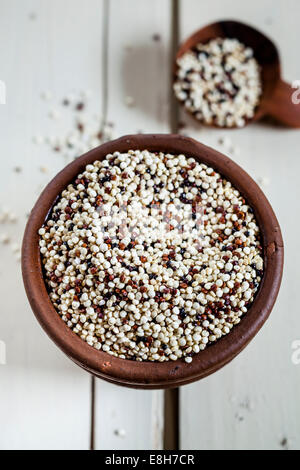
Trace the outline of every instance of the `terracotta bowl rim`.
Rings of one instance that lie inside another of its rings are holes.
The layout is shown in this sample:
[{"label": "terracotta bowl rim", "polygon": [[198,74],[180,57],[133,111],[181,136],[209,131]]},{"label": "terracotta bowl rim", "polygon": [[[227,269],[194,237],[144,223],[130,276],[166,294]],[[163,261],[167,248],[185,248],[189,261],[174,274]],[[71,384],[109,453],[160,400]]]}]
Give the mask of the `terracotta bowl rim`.
[{"label": "terracotta bowl rim", "polygon": [[[112,383],[139,388],[169,388],[189,383],[211,374],[232,360],[250,341],[260,329],[268,317],[275,302],[280,286],[283,268],[283,242],[279,225],[275,215],[266,197],[251,177],[240,167],[226,156],[190,138],[172,134],[143,134],[125,136],[113,141],[106,143],[75,160],[56,175],[43,191],[31,212],[24,235],[22,250],[22,272],[25,289],[34,314],[47,334],[68,357],[89,372]],[[44,280],[38,242],[38,229],[42,226],[58,195],[88,164],[98,159],[102,159],[108,154],[117,151],[123,152],[132,149],[145,149],[187,155],[211,166],[232,183],[242,194],[253,209],[262,233],[264,250],[265,268],[263,280],[254,302],[239,324],[235,326],[231,332],[203,351],[195,355],[191,364],[187,364],[183,359],[163,363],[137,362],[116,358],[104,352],[95,350],[68,328],[56,311],[49,298]]]},{"label": "terracotta bowl rim", "polygon": [[[261,37],[268,43],[272,45],[277,55],[277,59],[276,68],[274,65],[274,75],[276,72],[276,80],[273,82],[280,81],[281,77],[281,60],[279,50],[277,46],[271,38],[259,29],[252,25],[236,19],[226,18],[228,19],[221,19],[204,25],[196,30],[182,41],[178,46],[173,64],[173,85],[177,79],[177,72],[179,67],[177,61],[191,46],[187,47],[187,45],[192,44],[196,45],[199,41],[199,37],[205,30],[227,24],[234,24],[238,27],[241,26],[248,29],[248,30]],[[222,129],[230,131],[240,129],[235,125],[231,127],[221,126],[214,124],[209,124],[197,119],[193,113],[185,107],[183,102],[178,99],[173,91],[174,96],[178,103],[185,113],[189,116],[201,127],[214,128],[222,130]],[[266,99],[264,89],[253,118],[247,119],[244,127],[260,120],[268,114],[265,103]],[[219,37],[227,37],[220,34]]]}]

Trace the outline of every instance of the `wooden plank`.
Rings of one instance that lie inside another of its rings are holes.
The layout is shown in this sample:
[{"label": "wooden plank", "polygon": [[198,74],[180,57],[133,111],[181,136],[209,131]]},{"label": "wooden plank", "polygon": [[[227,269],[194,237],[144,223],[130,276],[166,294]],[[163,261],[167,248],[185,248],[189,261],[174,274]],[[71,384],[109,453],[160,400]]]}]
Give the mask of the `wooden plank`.
[{"label": "wooden plank", "polygon": [[[300,170],[299,149],[299,131],[287,130],[264,123],[259,123],[238,131],[224,132],[199,128],[183,115],[181,119],[188,123],[186,133],[214,147],[218,147],[244,167],[252,176],[265,182],[263,189],[272,204],[281,224],[286,245],[285,274],[279,298],[269,321],[245,351],[229,365],[214,375],[195,384],[185,387],[181,391],[181,448],[189,449],[300,449],[299,423],[300,413],[299,397],[300,389],[299,368],[291,362],[292,342],[300,337],[298,308],[295,302],[299,276],[297,267],[300,261],[299,251],[294,248],[298,243],[299,222],[294,214],[294,202],[299,199],[298,175]],[[194,0],[183,0],[181,4],[181,41],[202,26],[218,19],[233,18],[252,24],[274,39],[280,48],[285,79],[296,80],[300,75],[297,47],[300,39],[298,24],[300,4],[295,0],[273,2],[269,0],[256,0],[249,3],[236,0],[217,0],[205,3]],[[230,147],[226,149],[218,144],[219,137],[225,134],[229,137],[238,152],[234,153]]]},{"label": "wooden plank", "polygon": [[[29,212],[41,188],[65,163],[61,156],[56,155],[46,146],[36,146],[31,142],[34,134],[46,135],[65,132],[66,124],[63,120],[56,122],[50,120],[48,114],[53,105],[57,109],[65,94],[89,88],[94,90],[95,111],[101,111],[101,85],[102,1],[67,0],[62,2],[58,0],[2,0],[0,20],[1,66],[0,74],[7,87],[7,105],[0,105],[1,151],[1,163],[0,208],[6,206],[19,217],[15,224],[0,224],[0,234],[7,232],[15,243],[20,243],[26,220],[25,214]],[[20,266],[12,252],[11,245],[0,245],[1,266],[0,271],[1,308],[0,313],[0,340],[6,342],[7,354],[7,365],[0,365],[0,418],[1,424],[0,449],[88,449],[90,444],[90,376],[69,361],[46,336],[36,322],[26,299],[21,279]],[[50,89],[54,99],[48,102],[40,100],[40,93]],[[49,169],[48,174],[42,174],[39,169],[42,165]],[[12,171],[17,165],[22,168],[21,174]]]},{"label": "wooden plank", "polygon": [[[107,120],[114,124],[115,135],[119,136],[130,133],[142,132],[169,132],[168,106],[170,90],[170,64],[169,60],[170,22],[170,0],[159,1],[135,0],[128,2],[110,0],[109,5],[108,38],[109,45],[107,58],[108,82]],[[161,449],[163,445],[163,392],[138,391],[119,388],[105,383],[97,380],[96,389],[96,449]]]},{"label": "wooden plank", "polygon": [[[112,0],[109,4],[108,77],[108,120],[115,124],[115,132],[118,136],[139,131],[150,132],[169,132],[169,124],[170,59],[169,54],[171,4],[169,0],[148,2],[147,0],[134,0],[129,3]],[[129,106],[127,102],[128,98],[133,98],[133,105]]]}]

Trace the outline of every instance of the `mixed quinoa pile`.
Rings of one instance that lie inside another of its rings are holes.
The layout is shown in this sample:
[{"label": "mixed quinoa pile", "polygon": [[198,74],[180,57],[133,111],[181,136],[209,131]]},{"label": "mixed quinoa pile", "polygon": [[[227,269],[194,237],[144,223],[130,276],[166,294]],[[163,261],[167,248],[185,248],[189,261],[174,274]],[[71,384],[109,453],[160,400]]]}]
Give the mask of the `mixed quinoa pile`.
[{"label": "mixed quinoa pile", "polygon": [[189,363],[194,355],[230,332],[250,307],[263,276],[263,262],[259,228],[252,210],[237,190],[215,170],[184,155],[174,155],[144,150],[110,154],[103,160],[88,165],[83,173],[63,191],[43,227],[39,230],[40,248],[49,295],[55,308],[67,326],[91,346],[120,358],[141,361],[173,361],[183,358]]},{"label": "mixed quinoa pile", "polygon": [[174,89],[176,97],[183,103],[184,107],[203,123],[223,127],[243,127],[249,120],[253,118],[261,97],[262,85],[259,65],[254,57],[252,49],[245,46],[236,39],[222,38],[212,39],[206,44],[200,43],[180,57],[177,61],[178,69]]}]

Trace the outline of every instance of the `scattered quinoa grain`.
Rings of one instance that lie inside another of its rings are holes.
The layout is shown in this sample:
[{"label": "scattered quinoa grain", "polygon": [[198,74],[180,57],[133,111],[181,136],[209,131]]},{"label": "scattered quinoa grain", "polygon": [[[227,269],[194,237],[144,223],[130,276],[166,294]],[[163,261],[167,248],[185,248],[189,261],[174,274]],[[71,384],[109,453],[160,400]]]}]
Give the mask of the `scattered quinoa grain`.
[{"label": "scattered quinoa grain", "polygon": [[124,100],[126,105],[126,106],[131,107],[133,107],[135,105],[135,101],[133,97],[129,96],[126,96]]}]

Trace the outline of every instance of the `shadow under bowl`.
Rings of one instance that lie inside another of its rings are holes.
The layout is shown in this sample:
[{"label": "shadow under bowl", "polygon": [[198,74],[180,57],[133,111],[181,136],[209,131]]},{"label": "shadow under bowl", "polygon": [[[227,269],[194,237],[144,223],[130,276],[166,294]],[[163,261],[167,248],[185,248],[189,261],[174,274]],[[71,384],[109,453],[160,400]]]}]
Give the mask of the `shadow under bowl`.
[{"label": "shadow under bowl", "polygon": [[[78,365],[92,374],[113,383],[130,387],[148,389],[177,387],[200,379],[218,370],[240,353],[260,329],[270,314],[278,293],[281,281],[283,266],[283,242],[279,225],[272,208],[261,190],[251,177],[238,165],[222,154],[192,139],[177,135],[134,135],[123,137],[100,146],[79,158],[63,169],[48,185],[39,198],[30,215],[24,236],[22,251],[22,270],[24,283],[28,298],[36,317],[45,331],[61,350]],[[45,221],[57,198],[68,185],[75,180],[78,174],[84,171],[86,165],[97,160],[103,160],[109,153],[145,149],[152,151],[161,151],[167,153],[184,154],[212,167],[233,184],[237,188],[253,209],[261,231],[264,251],[264,275],[258,292],[253,303],[238,325],[233,328],[230,333],[194,356],[192,363],[188,364],[182,359],[162,363],[152,362],[138,362],[117,358],[91,347],[71,330],[64,322],[55,309],[49,297],[45,283],[39,247],[39,238],[38,231]]]}]

